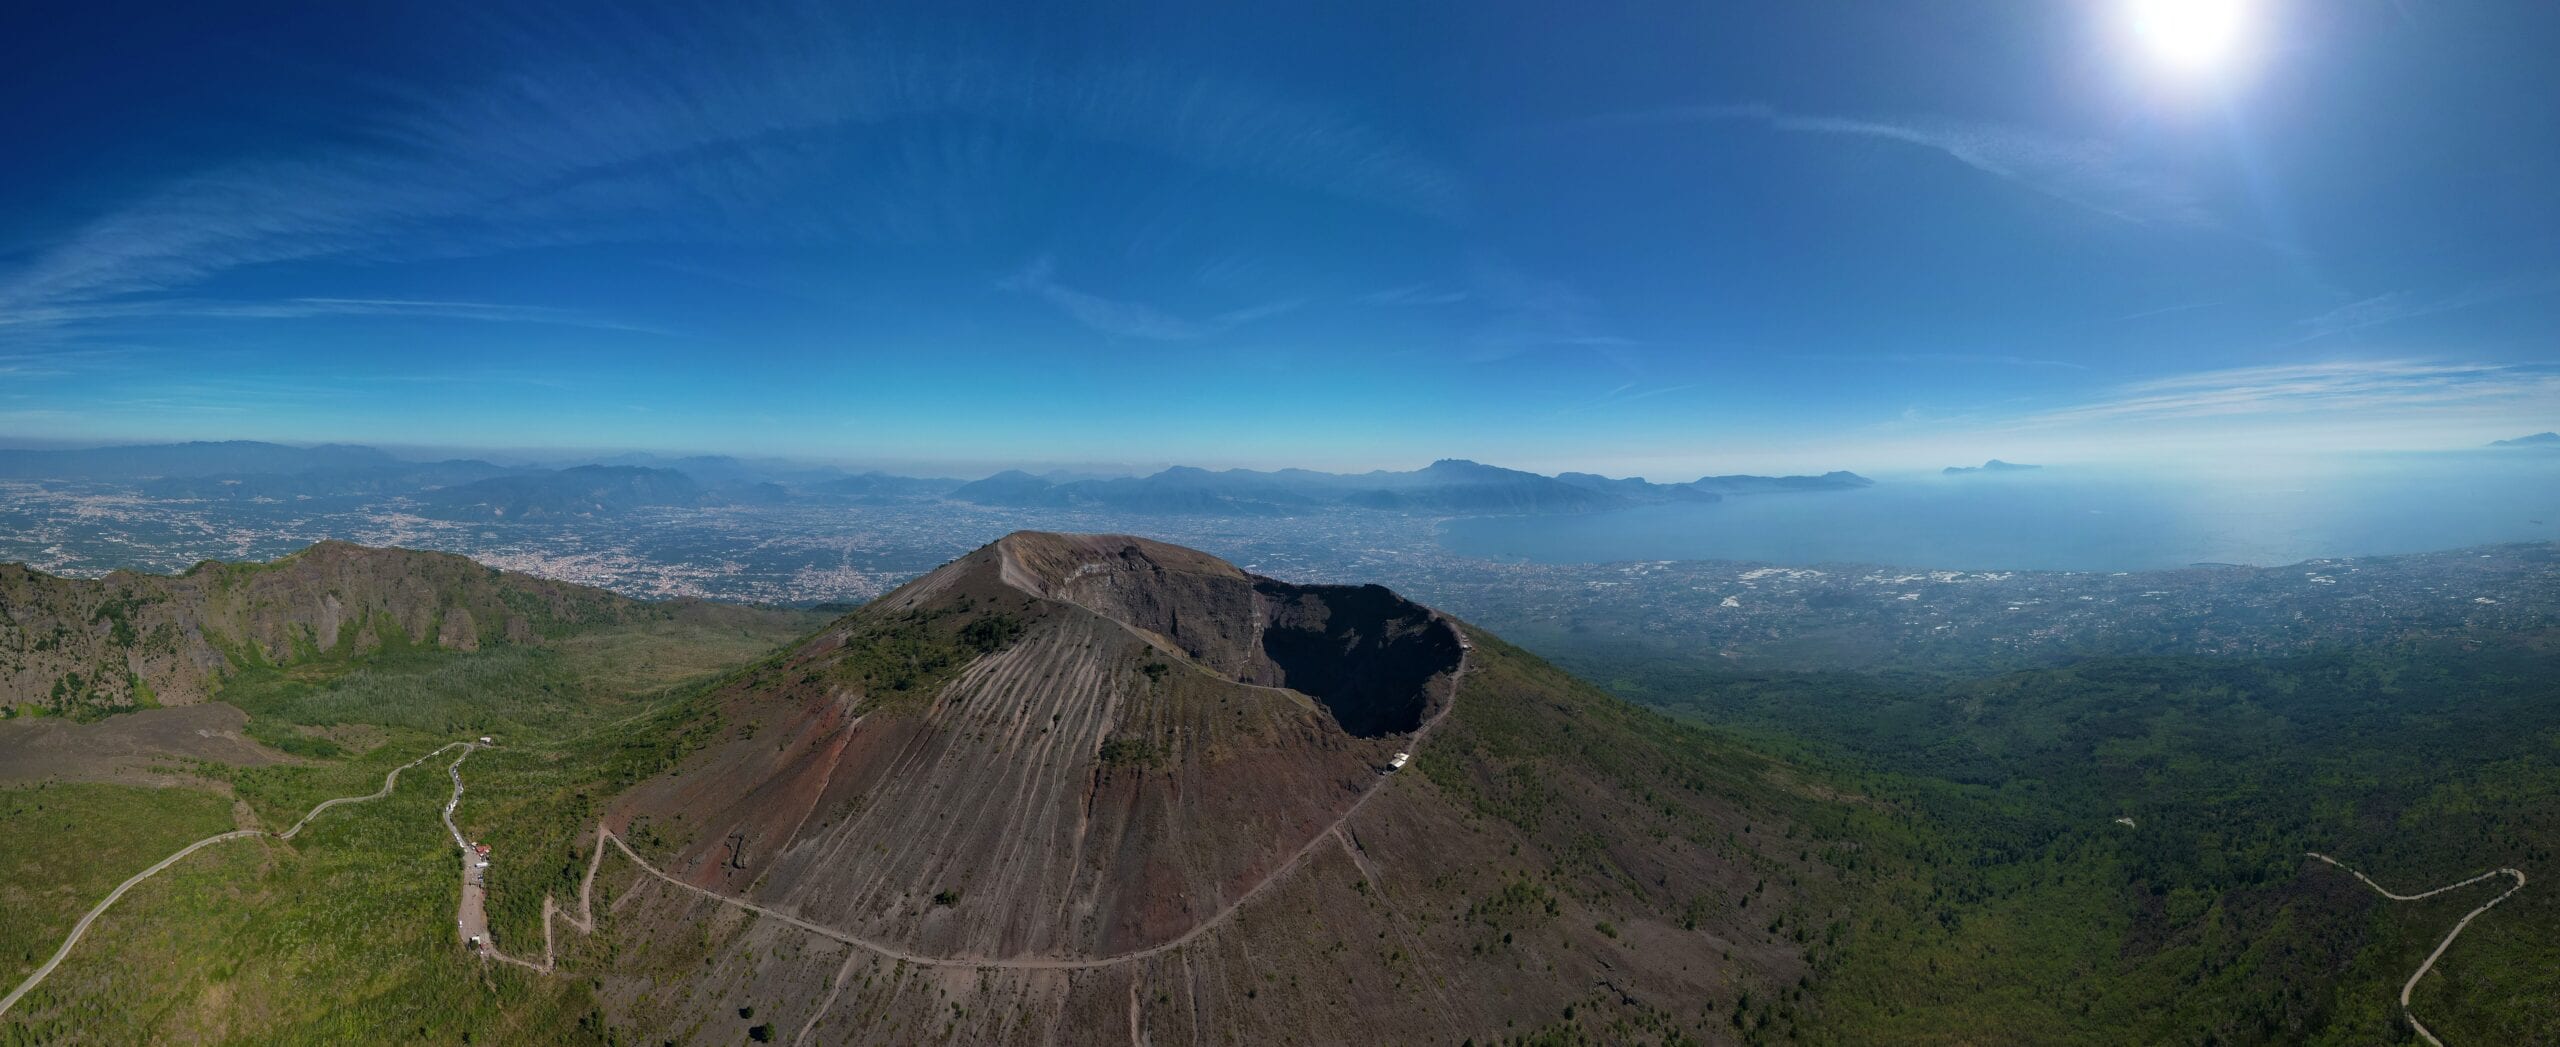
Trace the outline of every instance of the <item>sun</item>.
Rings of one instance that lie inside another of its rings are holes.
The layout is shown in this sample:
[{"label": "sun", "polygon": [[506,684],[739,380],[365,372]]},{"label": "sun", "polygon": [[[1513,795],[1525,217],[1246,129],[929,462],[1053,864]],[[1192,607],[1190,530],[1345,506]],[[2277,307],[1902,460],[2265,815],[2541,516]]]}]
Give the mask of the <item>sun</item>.
[{"label": "sun", "polygon": [[2230,68],[2250,35],[2257,12],[2252,0],[2123,0],[2125,18],[2134,38],[2152,61],[2184,76],[2207,76]]}]

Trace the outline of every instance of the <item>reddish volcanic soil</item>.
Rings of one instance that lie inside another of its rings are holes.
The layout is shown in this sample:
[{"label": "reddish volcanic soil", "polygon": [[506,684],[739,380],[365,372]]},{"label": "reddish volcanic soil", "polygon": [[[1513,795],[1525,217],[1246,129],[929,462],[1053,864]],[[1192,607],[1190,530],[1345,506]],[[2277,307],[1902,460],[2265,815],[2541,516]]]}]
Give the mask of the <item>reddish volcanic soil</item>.
[{"label": "reddish volcanic soil", "polygon": [[[612,1020],[648,1042],[737,1043],[755,1015],[781,1043],[1491,1042],[1536,1034],[1560,1042],[1731,1042],[1733,1004],[1793,992],[1807,973],[1797,925],[1824,919],[1806,889],[1836,880],[1790,813],[1851,799],[1810,796],[1782,768],[1629,707],[1499,641],[1377,587],[1295,586],[1252,576],[1200,553],[1137,538],[1019,533],[962,558],[878,601],[712,694],[683,736],[701,742],[676,768],[617,797],[605,820],[682,889],[610,854],[600,860],[597,938],[571,937],[563,969],[596,980]],[[1390,757],[1411,750],[1413,765],[1388,773]]]}]

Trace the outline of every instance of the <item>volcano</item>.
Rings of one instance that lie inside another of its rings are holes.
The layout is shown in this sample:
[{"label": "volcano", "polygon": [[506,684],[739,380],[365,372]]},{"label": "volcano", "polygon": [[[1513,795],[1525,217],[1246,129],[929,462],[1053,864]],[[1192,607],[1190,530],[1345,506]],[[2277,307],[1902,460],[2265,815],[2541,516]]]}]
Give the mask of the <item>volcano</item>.
[{"label": "volcano", "polygon": [[755,1012],[821,1042],[1239,1042],[1488,1041],[1552,1025],[1728,1032],[1716,1003],[1794,985],[1807,972],[1799,943],[1765,926],[1796,885],[1828,876],[1801,846],[1772,847],[1800,798],[1769,763],[1615,700],[1455,619],[1377,586],[1299,585],[1256,576],[1197,551],[1135,537],[1022,532],[942,566],[698,698],[681,759],[610,802],[603,822],[645,865],[606,913],[599,983],[623,1022],[672,1038],[731,1043],[737,1031],[701,1016]]}]

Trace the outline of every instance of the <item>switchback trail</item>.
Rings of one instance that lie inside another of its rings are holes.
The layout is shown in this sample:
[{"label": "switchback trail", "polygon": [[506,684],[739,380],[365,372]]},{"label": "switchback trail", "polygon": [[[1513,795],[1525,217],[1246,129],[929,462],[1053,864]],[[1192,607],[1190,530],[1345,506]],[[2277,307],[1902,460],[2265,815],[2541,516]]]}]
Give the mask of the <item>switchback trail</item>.
[{"label": "switchback trail", "polygon": [[2350,873],[2380,894],[2394,901],[2417,901],[2502,876],[2512,877],[2515,882],[2509,889],[2472,910],[2456,923],[2403,985],[2399,998],[2404,1017],[2419,1036],[2435,1047],[2444,1047],[2442,1042],[2410,1012],[2410,998],[2415,987],[2472,921],[2525,886],[2527,878],[2521,870],[2513,868],[2495,869],[2461,881],[2416,894],[2403,895],[2383,887],[2362,873],[2319,852],[2306,852],[2308,856]]},{"label": "switchback trail", "polygon": [[381,788],[370,794],[325,800],[280,834],[260,830],[237,830],[201,839],[177,851],[120,884],[76,923],[63,943],[49,959],[0,1000],[0,1015],[5,1015],[19,999],[49,977],[91,928],[92,924],[131,889],[201,849],[225,841],[255,837],[270,837],[288,842],[323,812],[338,805],[382,799],[393,791],[400,773],[458,746],[469,750],[471,743],[458,742],[443,746],[388,772]]},{"label": "switchback trail", "polygon": [[[610,844],[648,875],[680,889],[786,923],[806,932],[890,959],[921,966],[951,968],[1069,970],[1099,968],[1147,959],[1181,948],[1223,924],[1241,908],[1292,873],[1321,849],[1334,844],[1337,832],[1372,799],[1383,792],[1398,774],[1385,774],[1337,817],[1255,884],[1183,934],[1151,946],[1101,957],[1043,957],[977,958],[922,955],[685,882],[643,859],[623,839],[599,822],[596,844],[580,889],[575,916],[546,896],[543,909],[544,951],[539,962],[505,954],[488,938],[483,951],[492,958],[548,974],[556,969],[553,926],[555,916],[586,934],[594,934],[593,883]],[[1464,651],[1451,677],[1448,701],[1409,738],[1406,751],[1418,753],[1423,740],[1453,710],[1469,664]],[[451,813],[461,794],[460,764],[476,746],[465,744],[465,754],[454,762],[455,797],[447,806],[447,826],[459,844],[464,839],[451,821]]]}]

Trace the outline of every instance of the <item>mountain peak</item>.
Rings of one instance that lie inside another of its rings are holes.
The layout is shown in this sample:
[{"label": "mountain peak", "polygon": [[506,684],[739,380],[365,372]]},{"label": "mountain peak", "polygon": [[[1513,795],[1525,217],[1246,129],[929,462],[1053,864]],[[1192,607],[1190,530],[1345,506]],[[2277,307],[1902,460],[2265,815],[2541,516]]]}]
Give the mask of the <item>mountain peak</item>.
[{"label": "mountain peak", "polygon": [[1419,472],[1435,478],[1495,479],[1535,475],[1518,470],[1484,464],[1472,460],[1455,458],[1445,458],[1434,461]]},{"label": "mountain peak", "polygon": [[[1193,984],[1255,986],[1213,1018],[1243,1041],[1357,1042],[1404,1014],[1482,1038],[1574,1007],[1665,1014],[1743,979],[1789,984],[1806,970],[1789,943],[1733,949],[1791,889],[1735,855],[1721,826],[1784,823],[1774,807],[1704,782],[1696,743],[1517,651],[1378,586],[1300,586],[1255,576],[1204,552],[1130,536],[1018,531],[945,565],[699,700],[681,762],[613,799],[603,821],[663,878],[641,877],[614,932],[653,950],[702,940],[702,893],[779,912],[856,950],[776,948],[777,938],[750,937],[707,960],[719,978],[785,996],[822,996],[851,969],[883,986],[923,968],[931,999],[896,1016],[930,1025],[963,998],[970,1013],[1127,1016],[1159,1029]],[[1399,926],[1382,906],[1471,916],[1366,949],[1371,929]],[[1360,1007],[1314,1006],[1268,976],[1320,973],[1305,983],[1348,994]],[[1547,948],[1534,970],[1486,940],[1513,931]],[[1745,912],[1696,899],[1756,894],[1755,879],[1779,894]],[[958,1037],[965,1042],[1011,1042],[1010,1025]],[[1533,885],[1536,896],[1518,913],[1494,902]],[[1436,983],[1398,975],[1410,964],[1445,973]],[[1764,777],[1737,752],[1733,782]],[[1573,858],[1595,843],[1618,867]],[[1740,840],[1795,840],[1792,827]]]},{"label": "mountain peak", "polygon": [[1005,583],[1038,597],[1074,601],[1073,593],[1096,585],[1090,580],[1104,575],[1114,580],[1137,579],[1133,584],[1156,584],[1169,575],[1195,575],[1240,580],[1252,577],[1221,559],[1180,546],[1125,534],[1081,534],[1023,530],[1008,534],[980,552],[993,552]]},{"label": "mountain peak", "polygon": [[[1161,945],[1195,929],[1206,911],[1250,888],[1350,809],[1391,757],[1452,702],[1464,645],[1454,622],[1379,587],[1297,586],[1251,575],[1209,554],[1131,536],[1020,531],[957,559],[840,621],[765,673],[736,682],[717,697],[724,720],[751,726],[663,783],[639,790],[625,812],[706,827],[697,845],[675,859],[690,882],[742,892],[927,955],[1094,955]],[[910,886],[945,869],[975,869],[981,883],[1009,885],[942,919],[917,921]],[[874,840],[936,841],[874,854]]]}]

